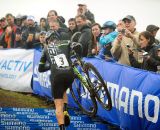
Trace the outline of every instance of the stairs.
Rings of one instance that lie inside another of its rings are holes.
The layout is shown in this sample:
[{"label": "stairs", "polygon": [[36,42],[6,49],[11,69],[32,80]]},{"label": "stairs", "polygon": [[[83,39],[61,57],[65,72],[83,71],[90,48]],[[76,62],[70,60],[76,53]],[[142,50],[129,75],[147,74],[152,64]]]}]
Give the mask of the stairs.
[{"label": "stairs", "polygon": [[[1,108],[0,106],[0,130],[59,130],[59,129],[55,115],[55,110],[53,109],[34,108]],[[109,130],[107,126],[107,124],[104,124],[100,121],[96,119],[93,119],[85,115],[80,114],[74,110],[73,109],[69,109],[69,113],[71,117],[71,124],[65,129],[68,130]]]}]

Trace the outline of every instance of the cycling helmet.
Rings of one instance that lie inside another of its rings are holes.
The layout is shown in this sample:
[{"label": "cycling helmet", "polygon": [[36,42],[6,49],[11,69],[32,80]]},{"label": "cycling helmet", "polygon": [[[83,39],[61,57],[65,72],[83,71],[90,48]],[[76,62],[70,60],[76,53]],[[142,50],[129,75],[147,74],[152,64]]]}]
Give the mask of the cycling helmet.
[{"label": "cycling helmet", "polygon": [[49,39],[51,41],[56,40],[60,40],[60,34],[59,36],[58,32],[54,31],[48,31],[46,34],[46,42],[47,44]]},{"label": "cycling helmet", "polygon": [[113,29],[114,31],[116,28],[116,24],[112,21],[108,21],[104,23],[102,27],[102,29],[109,28]]}]

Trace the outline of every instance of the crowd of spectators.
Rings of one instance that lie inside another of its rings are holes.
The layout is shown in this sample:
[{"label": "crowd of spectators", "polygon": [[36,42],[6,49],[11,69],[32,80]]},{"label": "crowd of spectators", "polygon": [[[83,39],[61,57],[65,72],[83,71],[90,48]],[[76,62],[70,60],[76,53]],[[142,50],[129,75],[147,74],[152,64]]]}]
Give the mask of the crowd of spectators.
[{"label": "crowd of spectators", "polygon": [[136,28],[136,24],[137,22],[134,16],[130,15],[125,16],[116,23],[108,19],[102,26],[98,23],[95,22],[94,14],[88,9],[86,4],[78,4],[77,15],[69,19],[67,23],[68,25],[65,24],[65,19],[63,16],[59,16],[56,10],[50,10],[45,19],[44,17],[40,18],[40,21],[35,21],[35,17],[30,15],[29,16],[25,15],[21,16],[22,15],[15,16],[10,13],[6,14],[6,16],[0,18],[0,48],[16,48],[33,49],[37,49],[42,50],[45,45],[45,36],[48,31],[55,31],[61,40],[70,40],[81,43],[83,48],[82,57],[88,57],[97,56],[103,59],[110,60],[117,62],[121,64],[143,69],[156,72],[160,67],[160,43],[158,39],[156,39],[156,35],[159,29],[159,27],[155,25],[151,24],[146,27],[143,32],[138,32]]}]

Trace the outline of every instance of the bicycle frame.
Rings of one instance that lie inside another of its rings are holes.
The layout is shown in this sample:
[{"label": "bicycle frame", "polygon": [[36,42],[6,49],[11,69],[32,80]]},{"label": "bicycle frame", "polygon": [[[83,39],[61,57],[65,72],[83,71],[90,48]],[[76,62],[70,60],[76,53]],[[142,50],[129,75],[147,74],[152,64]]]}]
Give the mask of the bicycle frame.
[{"label": "bicycle frame", "polygon": [[[89,86],[89,83],[88,83],[88,78],[85,73],[84,73],[85,74],[83,78],[82,74],[79,72],[79,70],[76,68],[76,66],[73,66],[73,71],[74,71],[74,73],[75,75],[78,76],[79,79],[80,79],[80,81],[81,81],[82,85],[85,86],[87,89],[91,90],[92,88]],[[86,77],[84,78],[84,77]]]},{"label": "bicycle frame", "polygon": [[85,88],[89,90],[90,91],[90,95],[93,96],[94,95],[94,91],[92,87],[90,85],[92,84],[88,81],[90,81],[88,76],[87,76],[85,72],[84,72],[84,76],[81,75],[83,74],[81,74],[76,66],[76,62],[77,64],[78,66],[80,63],[81,68],[82,66],[82,71],[85,71],[84,68],[84,63],[85,65],[84,61],[82,61],[79,55],[78,56],[74,50],[73,53],[74,54],[73,57],[76,57],[77,61],[75,62],[72,62],[72,67],[75,75],[78,76],[78,77],[80,80],[83,86],[86,86],[82,88],[84,89]]}]

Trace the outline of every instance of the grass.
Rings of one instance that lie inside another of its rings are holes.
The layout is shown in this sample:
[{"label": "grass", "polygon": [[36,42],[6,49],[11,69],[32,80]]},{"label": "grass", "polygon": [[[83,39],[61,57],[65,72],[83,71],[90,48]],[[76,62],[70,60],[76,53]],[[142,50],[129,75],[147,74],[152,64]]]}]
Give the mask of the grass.
[{"label": "grass", "polygon": [[21,107],[26,108],[53,108],[53,101],[52,103],[48,103],[46,99],[32,94],[27,93],[23,93],[15,92],[7,90],[0,89],[0,107],[18,107],[23,108]]}]

